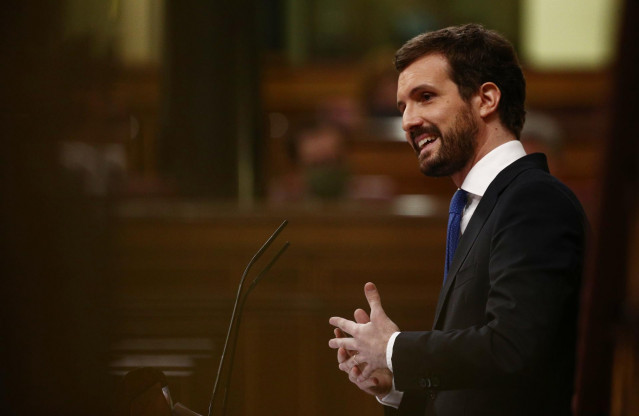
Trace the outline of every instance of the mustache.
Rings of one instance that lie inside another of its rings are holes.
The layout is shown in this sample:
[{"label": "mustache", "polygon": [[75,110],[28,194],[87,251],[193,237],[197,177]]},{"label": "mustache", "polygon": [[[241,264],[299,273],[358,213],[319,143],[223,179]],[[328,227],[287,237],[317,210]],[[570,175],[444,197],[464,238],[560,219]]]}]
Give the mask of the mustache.
[{"label": "mustache", "polygon": [[416,127],[412,129],[411,129],[409,133],[412,140],[414,140],[419,136],[423,134],[427,134],[439,137],[442,137],[441,131],[435,126],[422,126],[420,127]]}]

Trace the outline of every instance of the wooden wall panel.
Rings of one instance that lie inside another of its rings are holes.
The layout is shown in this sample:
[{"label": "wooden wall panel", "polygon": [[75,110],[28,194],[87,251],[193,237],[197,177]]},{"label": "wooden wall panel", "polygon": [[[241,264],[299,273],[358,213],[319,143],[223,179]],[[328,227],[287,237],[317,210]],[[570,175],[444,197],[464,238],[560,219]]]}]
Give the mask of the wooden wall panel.
[{"label": "wooden wall panel", "polygon": [[[250,257],[286,216],[290,223],[256,267],[252,277],[286,240],[292,245],[248,299],[242,324],[229,400],[228,415],[298,415],[381,414],[382,410],[375,400],[361,392],[337,369],[335,352],[326,345],[333,332],[327,320],[334,315],[350,317],[356,307],[368,308],[363,292],[364,282],[373,281],[378,284],[387,313],[404,329],[428,329],[431,324],[442,275],[446,220],[444,211],[430,217],[403,217],[381,212],[342,210],[273,212],[254,214],[200,206],[197,214],[123,215],[118,222],[114,248],[118,260],[117,267],[115,312],[120,323],[117,330],[120,347],[114,347],[113,371],[118,376],[137,365],[148,363],[169,373],[170,386],[176,385],[175,398],[199,413],[205,413],[239,277]],[[174,340],[199,340],[204,349],[180,347]],[[167,359],[167,339],[177,345],[168,351],[184,360],[171,362]],[[132,340],[145,347],[136,351],[122,347]]]}]

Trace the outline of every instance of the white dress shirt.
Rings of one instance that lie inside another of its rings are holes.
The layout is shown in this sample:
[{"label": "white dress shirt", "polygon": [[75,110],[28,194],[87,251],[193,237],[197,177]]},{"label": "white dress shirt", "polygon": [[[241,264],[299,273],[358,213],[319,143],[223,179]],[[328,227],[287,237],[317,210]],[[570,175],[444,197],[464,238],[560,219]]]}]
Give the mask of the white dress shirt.
[{"label": "white dress shirt", "polygon": [[[461,188],[469,193],[467,203],[462,214],[461,225],[461,233],[463,234],[473,214],[489,185],[502,170],[517,160],[526,155],[525,151],[520,141],[516,140],[512,140],[497,147],[487,154],[474,165],[469,172],[463,182]],[[380,403],[397,408],[402,400],[403,393],[394,389],[395,388],[393,379],[393,386],[390,392],[384,398],[378,400]],[[386,353],[386,359],[388,367],[392,372],[392,356],[394,343],[396,338],[400,332],[395,332],[390,338],[387,344]]]}]

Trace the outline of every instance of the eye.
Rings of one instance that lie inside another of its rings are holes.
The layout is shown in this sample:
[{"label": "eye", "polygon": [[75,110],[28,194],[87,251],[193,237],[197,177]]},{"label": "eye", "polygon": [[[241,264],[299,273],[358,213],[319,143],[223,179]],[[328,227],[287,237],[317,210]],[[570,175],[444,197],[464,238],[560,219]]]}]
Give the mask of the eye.
[{"label": "eye", "polygon": [[421,101],[429,101],[432,99],[433,95],[427,92],[424,92],[420,94]]}]

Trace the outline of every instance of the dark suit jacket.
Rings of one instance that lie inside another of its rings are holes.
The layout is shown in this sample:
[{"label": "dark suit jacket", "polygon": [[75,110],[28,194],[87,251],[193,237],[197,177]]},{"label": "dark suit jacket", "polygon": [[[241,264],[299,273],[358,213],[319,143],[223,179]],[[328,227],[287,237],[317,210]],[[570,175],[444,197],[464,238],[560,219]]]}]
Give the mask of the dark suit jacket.
[{"label": "dark suit jacket", "polygon": [[576,323],[580,282],[584,258],[586,222],[581,205],[571,191],[548,173],[545,155],[533,153],[518,160],[503,170],[489,186],[461,238],[446,281],[440,293],[433,330],[422,332],[402,332],[395,341],[392,359],[396,389],[405,392],[399,411],[385,407],[387,414],[414,415],[570,415],[575,355]]}]

